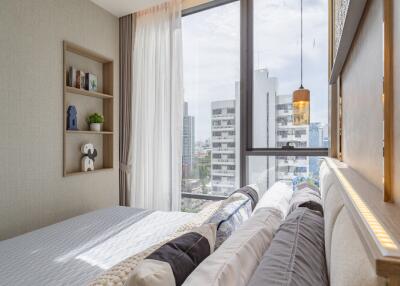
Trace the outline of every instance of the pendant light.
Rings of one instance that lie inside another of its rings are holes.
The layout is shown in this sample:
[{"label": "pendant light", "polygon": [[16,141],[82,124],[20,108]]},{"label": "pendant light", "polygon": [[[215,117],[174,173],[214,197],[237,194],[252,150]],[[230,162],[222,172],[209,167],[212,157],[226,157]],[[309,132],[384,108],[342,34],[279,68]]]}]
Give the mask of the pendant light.
[{"label": "pendant light", "polygon": [[301,0],[301,83],[299,88],[293,92],[292,104],[293,110],[293,125],[308,125],[310,122],[310,90],[304,88],[303,85],[303,0]]}]

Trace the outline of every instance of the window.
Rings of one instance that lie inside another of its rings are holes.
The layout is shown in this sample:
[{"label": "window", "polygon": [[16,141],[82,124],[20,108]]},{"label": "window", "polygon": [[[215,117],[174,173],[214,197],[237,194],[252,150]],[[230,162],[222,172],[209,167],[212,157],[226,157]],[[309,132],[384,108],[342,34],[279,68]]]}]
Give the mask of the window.
[{"label": "window", "polygon": [[[304,35],[303,46],[303,65],[304,69],[303,86],[311,91],[311,124],[302,126],[293,125],[292,92],[300,87],[300,1],[262,0],[253,0],[254,11],[253,20],[253,71],[253,148],[279,148],[289,142],[294,141],[298,142],[297,146],[306,147],[327,147],[328,133],[328,66],[327,43],[328,34],[327,19],[328,4],[326,0],[304,1],[303,8]],[[283,132],[294,131],[294,135],[281,134]]]},{"label": "window", "polygon": [[[197,211],[212,200],[225,197],[241,185],[257,181],[258,176],[267,174],[266,188],[278,181],[290,181],[296,177],[304,177],[311,181],[317,179],[320,157],[328,154],[328,96],[327,17],[328,9],[326,0],[303,1],[304,39],[303,45],[304,69],[303,85],[311,91],[310,125],[293,125],[292,92],[300,87],[300,1],[262,0],[214,0],[193,9],[183,19],[184,92],[185,104],[182,169],[183,173],[182,189],[183,193],[182,209],[186,211]],[[240,12],[241,5],[251,7]]]},{"label": "window", "polygon": [[239,147],[240,132],[239,128],[240,100],[239,88],[240,74],[240,3],[237,1],[183,17],[182,25],[183,41],[184,98],[185,102],[184,119],[182,173],[182,210],[196,212],[209,202],[209,200],[198,199],[199,195],[210,196],[227,196],[239,187],[240,158]]},{"label": "window", "polygon": [[[246,124],[251,131],[246,138],[251,135],[251,140],[246,143],[246,153],[245,158],[247,167],[244,171],[245,183],[256,182],[258,175],[265,179],[264,183],[269,187],[277,181],[285,181],[290,182],[297,177],[303,177],[315,181],[318,177],[320,155],[327,155],[328,139],[328,58],[327,50],[328,28],[327,19],[328,5],[326,0],[304,1],[303,6],[303,86],[311,91],[310,125],[297,125],[293,123],[294,119],[292,104],[292,92],[300,87],[300,1],[262,0],[247,0],[249,7],[253,7],[252,16],[253,23],[247,23],[253,40],[249,55],[242,51],[242,56],[252,59],[247,68],[253,72],[247,79],[252,86],[251,93],[242,95],[249,99],[252,117],[252,122]],[[251,156],[257,152],[259,156]]]}]

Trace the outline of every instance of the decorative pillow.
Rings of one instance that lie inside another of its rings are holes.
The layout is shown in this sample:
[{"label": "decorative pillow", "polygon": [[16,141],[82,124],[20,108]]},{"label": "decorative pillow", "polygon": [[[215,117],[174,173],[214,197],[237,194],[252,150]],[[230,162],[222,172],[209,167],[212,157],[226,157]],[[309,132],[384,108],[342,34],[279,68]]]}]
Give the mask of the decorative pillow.
[{"label": "decorative pillow", "polygon": [[240,193],[246,195],[251,201],[252,210],[254,210],[254,209],[257,204],[259,200],[258,192],[254,185],[247,185],[235,191],[232,195],[238,193]]},{"label": "decorative pillow", "polygon": [[323,215],[322,201],[319,189],[315,186],[306,182],[303,182],[295,187],[291,201],[290,199],[289,214],[293,211],[298,207],[306,207],[315,211],[319,211]]},{"label": "decorative pillow", "polygon": [[250,217],[252,212],[251,201],[247,196],[241,193],[235,193],[228,198],[223,205],[210,219],[207,223],[212,223],[217,224],[217,232],[215,248],[217,249],[242,223]]},{"label": "decorative pillow", "polygon": [[278,209],[263,208],[245,222],[222,244],[220,248],[207,258],[200,264],[186,280],[183,285],[188,286],[214,286],[218,285],[223,286],[242,286],[247,285],[263,254],[268,247],[272,239],[274,234],[282,220],[282,214]]},{"label": "decorative pillow", "polygon": [[267,207],[277,209],[281,211],[284,217],[286,217],[289,207],[289,203],[293,193],[291,185],[280,181],[273,184],[269,190],[262,196],[253,212],[254,215],[259,209]]},{"label": "decorative pillow", "polygon": [[274,237],[269,248],[265,253],[258,267],[248,285],[250,286],[269,285],[313,285],[321,286],[328,285],[327,271],[325,258],[324,235],[324,222],[323,218],[319,213],[305,208],[299,207],[290,214],[279,228]]},{"label": "decorative pillow", "polygon": [[121,285],[125,285],[126,281],[127,281],[129,276],[138,265],[148,256],[163,245],[168,242],[182,235],[192,231],[194,228],[199,227],[206,223],[221,207],[224,203],[224,201],[218,201],[212,203],[205,207],[198,213],[196,215],[194,219],[183,225],[177,229],[177,232],[167,237],[159,243],[154,245],[143,251],[124,260],[105,272],[90,283],[88,284],[91,286],[102,286]]},{"label": "decorative pillow", "polygon": [[210,224],[205,224],[163,245],[151,254],[136,267],[129,277],[125,285],[138,286],[170,286],[181,285],[193,270],[208,256],[213,252],[215,243],[216,231],[216,225]]}]

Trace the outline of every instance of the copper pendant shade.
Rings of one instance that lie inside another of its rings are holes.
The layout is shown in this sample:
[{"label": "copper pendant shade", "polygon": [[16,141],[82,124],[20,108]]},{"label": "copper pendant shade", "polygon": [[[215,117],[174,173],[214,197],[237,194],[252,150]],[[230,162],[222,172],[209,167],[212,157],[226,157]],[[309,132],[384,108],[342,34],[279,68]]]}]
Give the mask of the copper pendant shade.
[{"label": "copper pendant shade", "polygon": [[303,37],[303,1],[301,0],[301,83],[300,88],[294,91],[292,100],[293,116],[293,125],[310,125],[310,90],[303,88],[303,53],[302,49]]}]

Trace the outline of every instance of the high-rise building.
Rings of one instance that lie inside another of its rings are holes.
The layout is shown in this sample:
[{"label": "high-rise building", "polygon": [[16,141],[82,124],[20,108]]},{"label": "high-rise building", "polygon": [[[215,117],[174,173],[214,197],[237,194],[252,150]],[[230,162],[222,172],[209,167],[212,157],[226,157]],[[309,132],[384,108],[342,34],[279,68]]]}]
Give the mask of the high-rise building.
[{"label": "high-rise building", "polygon": [[[328,126],[327,124],[323,124],[319,122],[311,122],[310,125],[309,130],[310,128],[309,137],[309,147],[314,148],[327,148],[328,146]],[[309,169],[310,175],[316,178],[318,178],[319,174],[319,164],[320,158],[316,157],[310,157],[309,162]]]},{"label": "high-rise building", "polygon": [[[274,77],[270,77],[267,69],[261,69],[254,72],[253,101],[253,115],[258,119],[253,121],[253,146],[257,148],[281,148],[289,143],[297,148],[304,148],[308,147],[308,138],[309,128],[306,124],[298,126],[293,124],[292,95],[278,95],[278,79]],[[258,178],[262,177],[268,187],[277,181],[284,180],[290,180],[295,176],[308,176],[309,170],[309,162],[307,157],[299,156],[273,156],[265,157],[259,156],[251,158],[248,166],[249,172],[249,182],[256,182]]]},{"label": "high-rise building", "polygon": [[237,107],[238,101],[234,100],[225,100],[221,101],[215,101],[211,103],[211,111],[212,115],[211,122],[212,135],[211,140],[211,178],[212,194],[219,195],[228,195],[234,191],[238,186],[238,182],[239,178],[238,173],[239,171],[238,166],[237,147],[238,149],[237,139],[239,134],[237,126],[239,125],[236,115],[238,111]]},{"label": "high-rise building", "polygon": [[[309,125],[293,125],[292,95],[279,95],[277,98],[276,111],[277,109],[276,124],[276,147],[281,148],[289,143],[292,146],[299,148],[305,148],[309,147]],[[276,160],[276,166],[277,172],[276,177],[276,181],[285,180],[291,181],[295,176],[307,177],[309,173],[309,158],[305,156],[278,156]]]},{"label": "high-rise building", "polygon": [[192,171],[194,164],[195,142],[195,118],[189,115],[188,110],[188,103],[185,101],[184,106],[183,126],[182,159],[182,170],[183,178],[189,177]]}]

